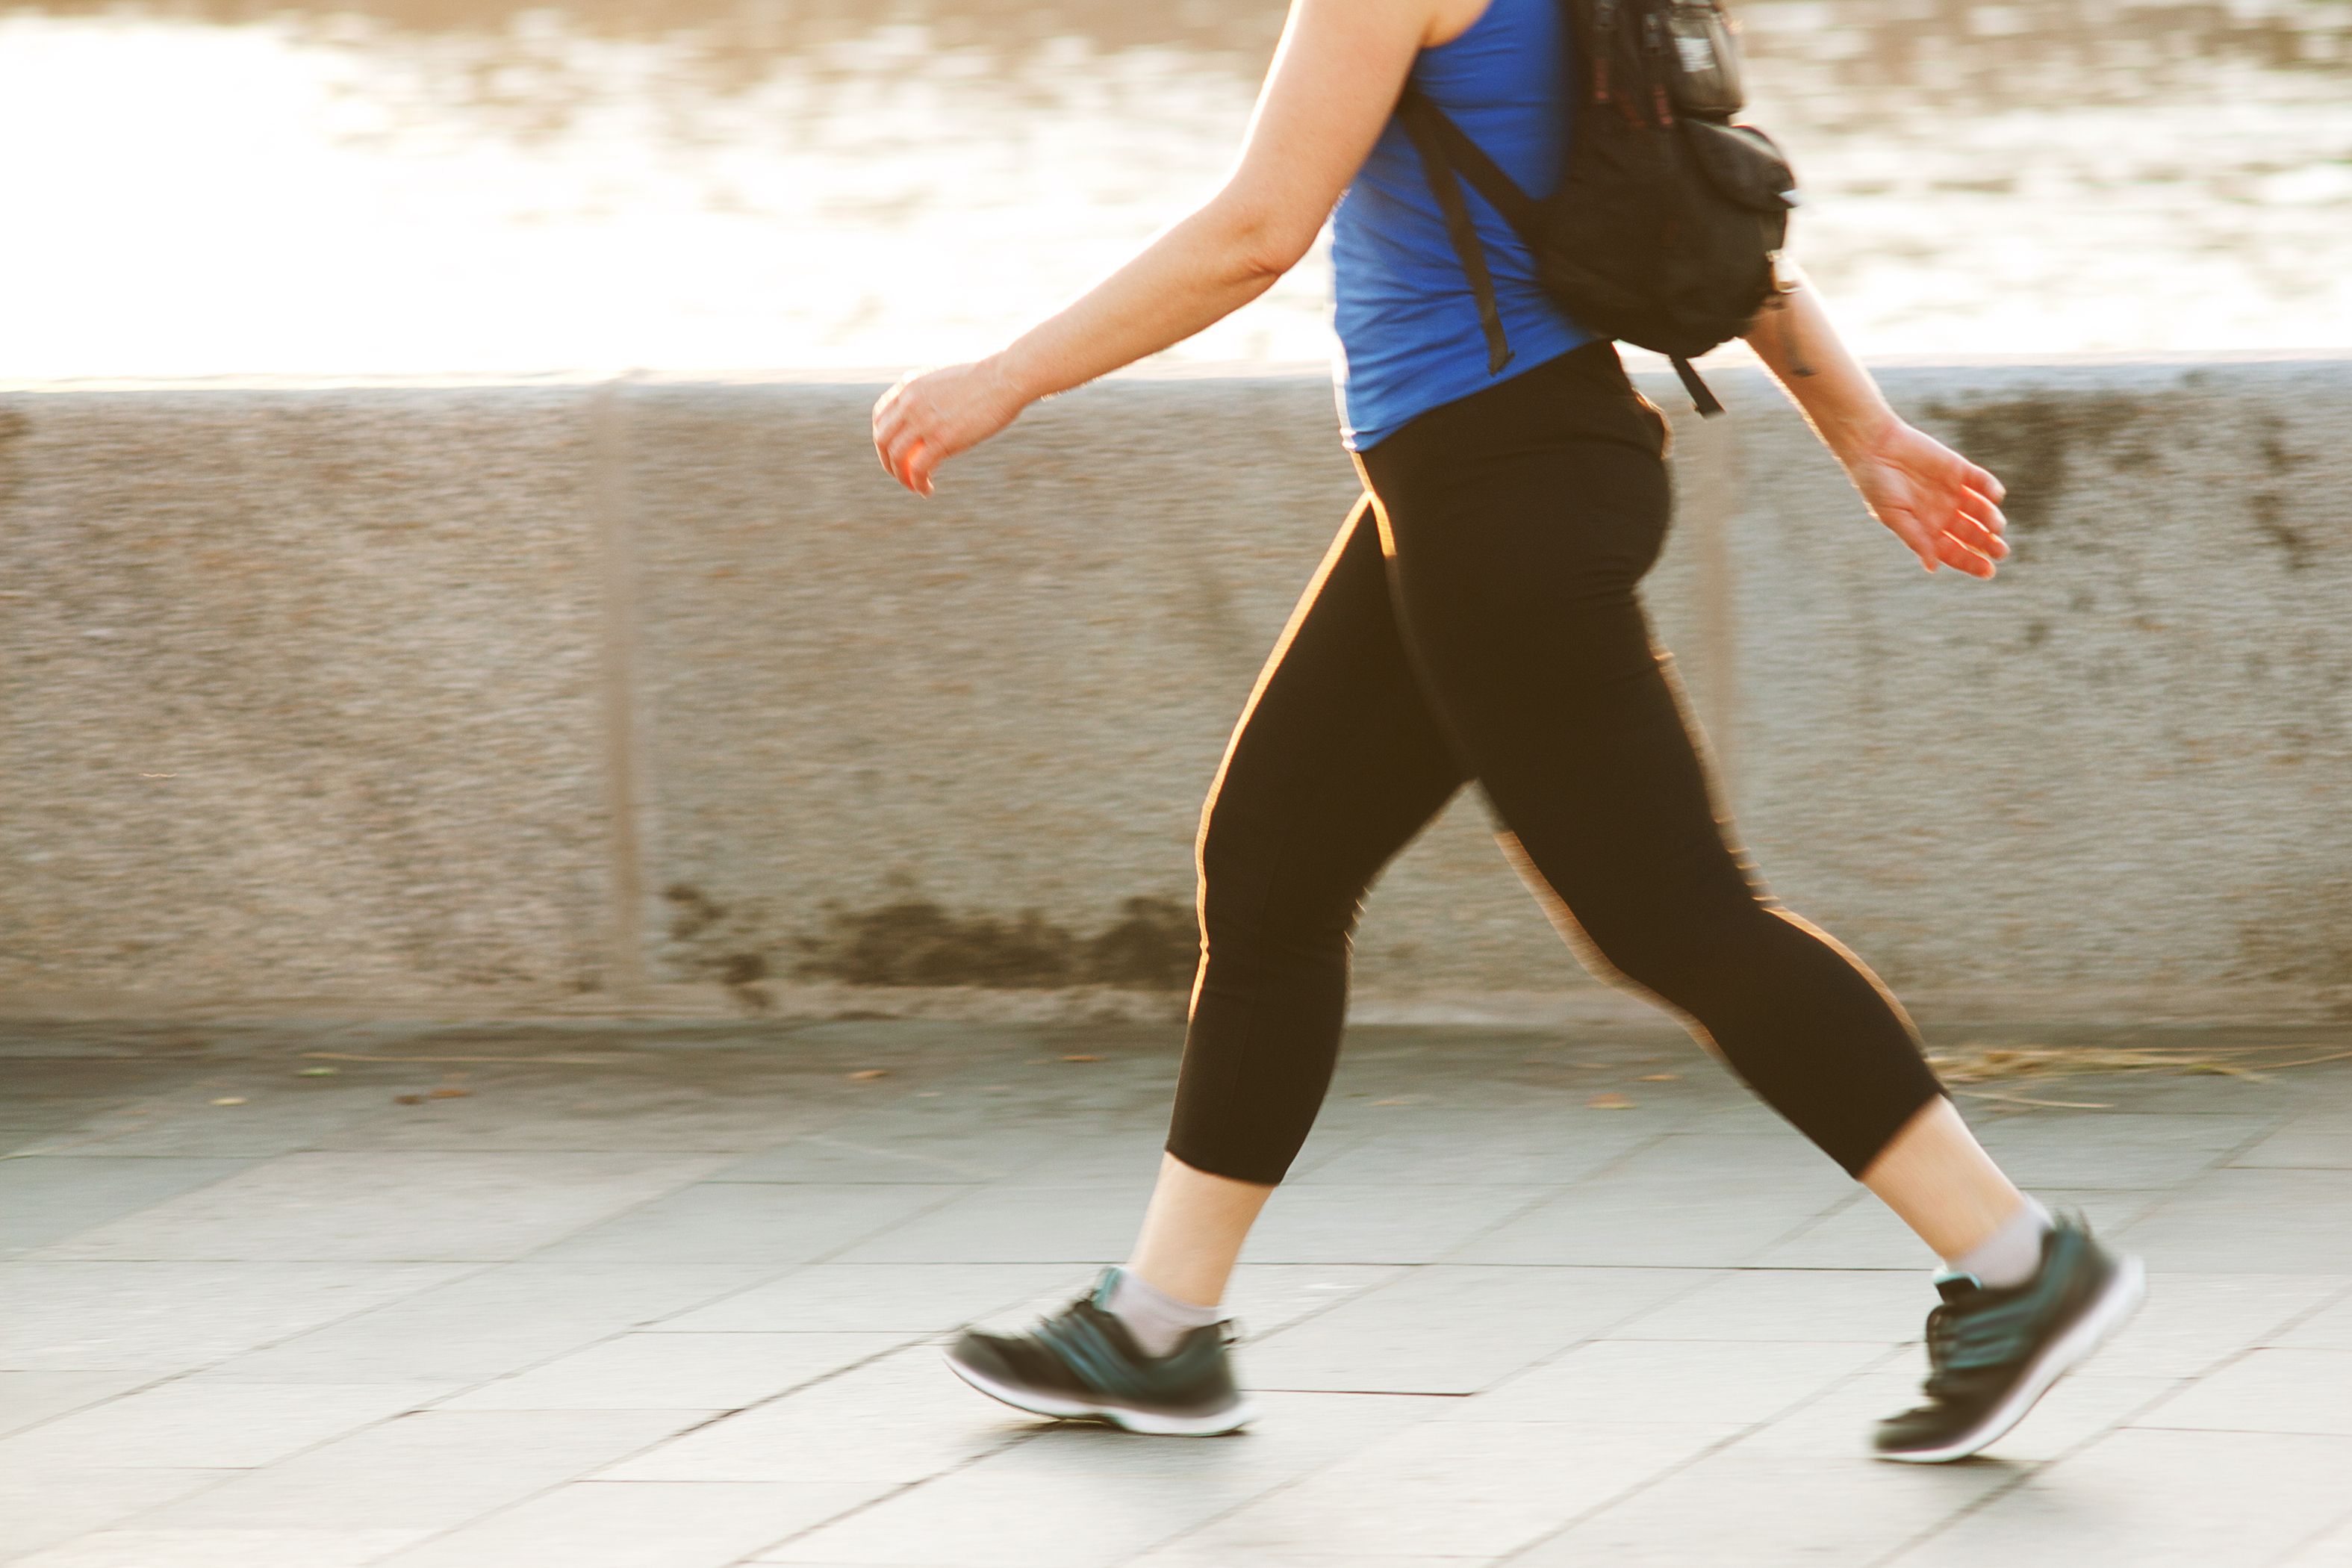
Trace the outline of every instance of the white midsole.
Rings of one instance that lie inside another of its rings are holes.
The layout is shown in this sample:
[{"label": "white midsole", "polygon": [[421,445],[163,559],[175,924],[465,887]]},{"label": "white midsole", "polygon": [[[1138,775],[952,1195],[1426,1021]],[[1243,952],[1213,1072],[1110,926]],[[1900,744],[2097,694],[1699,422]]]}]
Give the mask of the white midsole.
[{"label": "white midsole", "polygon": [[2063,1335],[2049,1347],[2009,1395],[1964,1437],[1944,1447],[1877,1454],[1878,1458],[1905,1463],[1944,1463],[1969,1457],[2004,1436],[2019,1423],[2053,1384],[2080,1363],[2134,1313],[2145,1297],[2145,1268],[2139,1258],[2125,1257],[2097,1301]]},{"label": "white midsole", "polygon": [[1255,1418],[1255,1411],[1246,1399],[1240,1399],[1223,1410],[1197,1416],[1178,1415],[1065,1399],[1024,1389],[1013,1389],[963,1364],[950,1352],[944,1357],[951,1371],[973,1388],[1012,1406],[1057,1419],[1099,1418],[1142,1435],[1202,1436],[1222,1435],[1238,1428]]}]

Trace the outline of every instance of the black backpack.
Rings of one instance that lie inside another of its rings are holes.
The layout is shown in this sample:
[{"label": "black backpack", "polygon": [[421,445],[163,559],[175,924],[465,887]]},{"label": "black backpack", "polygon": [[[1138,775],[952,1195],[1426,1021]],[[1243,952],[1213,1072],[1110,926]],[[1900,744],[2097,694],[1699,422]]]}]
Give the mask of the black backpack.
[{"label": "black backpack", "polygon": [[1482,249],[1456,177],[1476,189],[1530,246],[1541,286],[1587,331],[1668,355],[1702,416],[1723,412],[1688,362],[1737,335],[1774,292],[1795,286],[1780,257],[1796,184],[1786,158],[1762,132],[1730,121],[1745,103],[1732,26],[1717,0],[1558,0],[1568,11],[1576,68],[1574,105],[1565,176],[1556,193],[1539,201],[1528,196],[1424,93],[1408,82],[1397,112],[1414,144],[1477,303],[1493,373],[1511,358]]}]

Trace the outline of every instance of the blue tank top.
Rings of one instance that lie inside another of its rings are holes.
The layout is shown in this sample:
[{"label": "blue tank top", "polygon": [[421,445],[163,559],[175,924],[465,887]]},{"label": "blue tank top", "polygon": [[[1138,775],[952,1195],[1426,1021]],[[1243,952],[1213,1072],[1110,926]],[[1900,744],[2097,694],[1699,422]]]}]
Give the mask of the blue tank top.
[{"label": "blue tank top", "polygon": [[[1410,138],[1393,115],[1334,213],[1332,250],[1339,356],[1335,374],[1345,445],[1365,450],[1418,415],[1538,366],[1591,340],[1538,287],[1529,249],[1496,211],[1465,184],[1465,196],[1485,249],[1512,357],[1499,373],[1490,374],[1477,306]],[[1485,13],[1460,37],[1418,55],[1410,77],[1525,190],[1539,198],[1556,189],[1563,174],[1571,102],[1563,8],[1559,0],[1491,0]]]}]

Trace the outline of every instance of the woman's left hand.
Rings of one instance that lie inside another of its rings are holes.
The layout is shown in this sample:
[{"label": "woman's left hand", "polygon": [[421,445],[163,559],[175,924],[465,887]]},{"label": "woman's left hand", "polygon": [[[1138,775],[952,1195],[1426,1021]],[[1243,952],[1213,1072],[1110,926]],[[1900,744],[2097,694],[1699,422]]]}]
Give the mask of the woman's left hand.
[{"label": "woman's left hand", "polygon": [[1891,417],[1855,450],[1841,454],[1845,469],[1874,517],[1909,547],[1929,573],[1946,565],[1978,578],[1990,579],[2010,549],[2003,536],[2005,522],[1999,505],[2004,488],[1993,475],[1919,430]]},{"label": "woman's left hand", "polygon": [[885,469],[908,489],[927,497],[933,493],[933,475],[941,462],[981,443],[1010,425],[1031,401],[1020,394],[993,360],[909,374],[877,400],[872,416],[873,441]]}]

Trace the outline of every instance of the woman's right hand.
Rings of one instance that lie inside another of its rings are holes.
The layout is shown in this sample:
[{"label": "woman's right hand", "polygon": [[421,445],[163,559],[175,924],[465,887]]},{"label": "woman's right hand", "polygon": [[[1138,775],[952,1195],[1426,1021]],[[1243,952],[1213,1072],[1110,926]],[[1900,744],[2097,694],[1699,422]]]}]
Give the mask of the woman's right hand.
[{"label": "woman's right hand", "polygon": [[1990,579],[2010,548],[2002,536],[2006,523],[1998,503],[2005,489],[1996,477],[1929,436],[1890,416],[1878,429],[1839,458],[1874,517],[1907,545],[1930,573],[1945,565],[1979,578]]},{"label": "woman's right hand", "polygon": [[1018,417],[1031,401],[1013,384],[999,361],[992,360],[909,374],[877,399],[872,416],[873,442],[885,470],[910,490],[927,497],[933,493],[933,476],[940,464],[995,435]]}]

